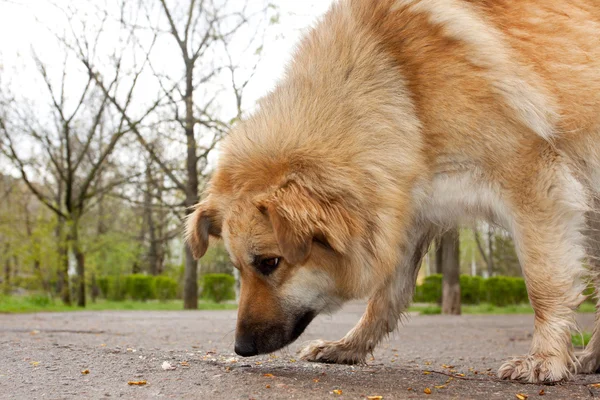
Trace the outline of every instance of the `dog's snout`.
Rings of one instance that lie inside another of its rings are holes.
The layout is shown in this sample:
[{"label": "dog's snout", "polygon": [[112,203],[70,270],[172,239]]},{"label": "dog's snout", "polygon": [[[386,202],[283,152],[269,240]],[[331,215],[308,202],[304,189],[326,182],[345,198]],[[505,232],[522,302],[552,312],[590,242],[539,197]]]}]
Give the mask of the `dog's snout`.
[{"label": "dog's snout", "polygon": [[249,335],[241,335],[236,338],[235,345],[234,349],[237,354],[244,357],[254,356],[258,354],[258,348],[255,341],[253,336]]}]

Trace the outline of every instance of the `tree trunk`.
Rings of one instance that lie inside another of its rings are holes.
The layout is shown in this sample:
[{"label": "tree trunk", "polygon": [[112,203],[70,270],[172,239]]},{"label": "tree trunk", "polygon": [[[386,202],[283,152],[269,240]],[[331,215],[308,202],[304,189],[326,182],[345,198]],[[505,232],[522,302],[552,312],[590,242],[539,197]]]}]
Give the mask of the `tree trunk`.
[{"label": "tree trunk", "polygon": [[9,246],[8,242],[5,246],[5,255],[4,278],[3,293],[6,294],[10,294],[11,269],[9,251],[10,244]]},{"label": "tree trunk", "polygon": [[442,241],[442,237],[437,237],[435,243],[436,243],[435,260],[435,273],[438,274],[443,274],[443,266]]},{"label": "tree trunk", "polygon": [[60,235],[58,238],[59,244],[58,242],[59,263],[58,280],[59,286],[58,288],[63,304],[70,306],[72,305],[69,277],[68,273],[69,267],[68,252],[68,248],[65,242]]},{"label": "tree trunk", "polygon": [[[58,282],[57,287],[64,305],[71,306],[72,304],[70,285],[68,272],[69,268],[68,249],[68,245],[65,239],[65,219],[62,215],[57,215],[57,223],[55,231],[55,238],[59,257],[58,274]],[[63,197],[63,180],[59,179],[58,182],[58,187],[56,200],[57,204],[61,204]]]},{"label": "tree trunk", "polygon": [[460,315],[461,311],[460,271],[459,254],[459,234],[457,229],[452,229],[444,234],[441,239],[438,253],[441,257],[443,277],[442,290],[442,314]]},{"label": "tree trunk", "polygon": [[[192,212],[191,207],[195,205],[198,201],[198,160],[196,152],[196,142],[194,134],[194,127],[195,123],[193,113],[193,73],[194,65],[192,60],[186,60],[186,91],[185,95],[186,113],[185,129],[186,133],[187,149],[187,159],[186,166],[187,176],[185,205],[187,214]],[[197,262],[194,258],[189,246],[186,246],[186,250],[184,294],[184,309],[198,309],[198,301]]]},{"label": "tree trunk", "polygon": [[77,299],[77,305],[80,307],[86,307],[86,299],[85,276],[85,258],[83,253],[79,249],[75,250],[75,255],[76,259],[78,280],[77,289],[78,298]]},{"label": "tree trunk", "polygon": [[153,276],[159,275],[158,274],[158,258],[157,251],[156,246],[157,248],[157,243],[154,239],[150,241],[150,246],[148,255],[149,273]]},{"label": "tree trunk", "polygon": [[184,309],[197,309],[198,305],[197,261],[194,258],[189,247],[187,245],[185,249],[186,253],[185,277],[184,288]]},{"label": "tree trunk", "polygon": [[488,277],[492,277],[494,272],[494,252],[493,233],[493,229],[490,227],[488,227],[488,261],[489,259],[488,266]]},{"label": "tree trunk", "polygon": [[76,281],[77,305],[80,307],[85,307],[86,305],[85,269],[85,258],[80,246],[78,231],[78,220],[75,219],[71,221],[70,237],[71,247],[76,260],[76,267],[77,277]]},{"label": "tree trunk", "polygon": [[164,245],[165,247],[164,241],[161,241],[159,245],[157,247],[159,250],[156,260],[156,266],[155,271],[156,269],[156,275],[160,275],[163,273],[164,269],[164,264],[165,254]]}]

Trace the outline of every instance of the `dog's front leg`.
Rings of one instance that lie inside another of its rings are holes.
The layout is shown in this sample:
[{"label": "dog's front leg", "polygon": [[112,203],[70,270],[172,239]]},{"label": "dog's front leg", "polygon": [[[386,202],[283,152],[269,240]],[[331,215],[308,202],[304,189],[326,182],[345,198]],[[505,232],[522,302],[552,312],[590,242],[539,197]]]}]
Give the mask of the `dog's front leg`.
[{"label": "dog's front leg", "polygon": [[520,185],[525,188],[518,199],[514,222],[515,241],[526,282],[529,298],[535,313],[533,337],[529,353],[509,360],[500,367],[498,374],[500,378],[520,380],[530,382],[552,382],[567,379],[576,371],[577,360],[574,356],[571,341],[571,331],[576,329],[575,310],[584,298],[581,294],[586,285],[581,281],[586,271],[581,264],[584,253],[582,230],[585,226],[586,195],[575,179],[559,165],[541,169],[548,172],[538,177],[530,186]]},{"label": "dog's front leg", "polygon": [[422,229],[420,235],[414,235],[397,268],[394,276],[370,298],[366,310],[358,324],[343,338],[337,341],[327,341],[319,340],[312,342],[300,351],[300,357],[305,360],[317,362],[351,364],[363,363],[369,353],[371,353],[379,342],[390,333],[394,331],[403,312],[408,306],[413,297],[416,279],[422,257],[425,253],[434,235],[434,231],[430,229]]}]

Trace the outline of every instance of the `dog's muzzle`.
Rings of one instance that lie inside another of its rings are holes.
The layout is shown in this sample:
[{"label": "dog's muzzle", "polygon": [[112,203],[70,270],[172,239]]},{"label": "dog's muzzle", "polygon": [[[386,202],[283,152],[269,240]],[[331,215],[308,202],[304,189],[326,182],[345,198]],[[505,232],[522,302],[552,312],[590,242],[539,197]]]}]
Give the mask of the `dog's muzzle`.
[{"label": "dog's muzzle", "polygon": [[246,357],[254,356],[259,354],[257,346],[253,336],[245,334],[247,335],[237,335],[235,343],[235,353],[241,356]]},{"label": "dog's muzzle", "polygon": [[269,326],[250,324],[243,322],[238,325],[234,349],[237,354],[243,357],[247,357],[274,352],[288,345],[297,339],[304,331],[317,314],[313,311],[308,311],[300,314],[293,321],[292,325],[273,325]]}]

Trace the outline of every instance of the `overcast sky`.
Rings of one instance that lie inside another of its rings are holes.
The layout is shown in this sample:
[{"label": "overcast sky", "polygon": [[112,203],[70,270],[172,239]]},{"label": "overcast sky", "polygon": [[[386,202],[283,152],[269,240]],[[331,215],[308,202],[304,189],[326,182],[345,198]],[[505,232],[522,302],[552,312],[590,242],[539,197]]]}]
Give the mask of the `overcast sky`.
[{"label": "overcast sky", "polygon": [[[0,61],[5,67],[5,73],[9,72],[16,64],[20,71],[23,67],[23,60],[30,62],[30,50],[32,46],[38,51],[42,52],[46,49],[52,48],[53,37],[48,32],[48,28],[57,31],[62,30],[64,21],[59,11],[48,0],[0,0]],[[265,44],[264,58],[247,92],[247,101],[252,102],[267,92],[281,75],[286,61],[290,58],[290,53],[302,32],[327,10],[333,0],[271,0],[278,7],[281,15],[280,23],[272,30]],[[45,61],[49,63],[55,62],[59,65],[62,61],[62,57],[57,57],[54,61],[51,54],[45,54]],[[19,52],[22,56],[22,60],[18,62],[15,57]],[[57,0],[57,3],[64,3],[70,0]],[[105,0],[98,0],[98,4],[103,4]]]}]

